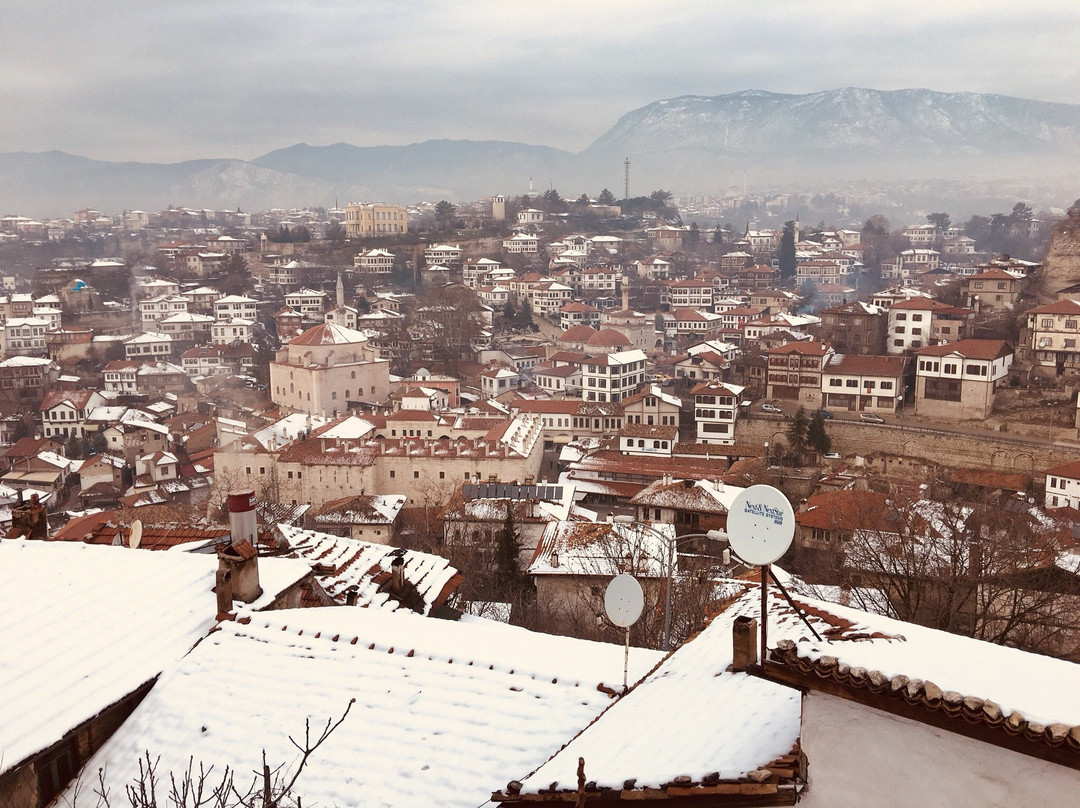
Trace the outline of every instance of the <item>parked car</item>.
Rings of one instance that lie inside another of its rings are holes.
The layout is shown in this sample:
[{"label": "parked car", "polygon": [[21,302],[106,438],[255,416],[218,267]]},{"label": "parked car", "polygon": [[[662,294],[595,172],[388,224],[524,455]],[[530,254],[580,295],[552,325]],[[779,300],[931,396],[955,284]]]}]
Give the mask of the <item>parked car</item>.
[{"label": "parked car", "polygon": [[762,404],[762,410],[769,413],[780,414],[783,412],[781,408],[769,403]]},{"label": "parked car", "polygon": [[824,453],[823,458],[827,460],[840,460],[841,456],[839,453],[835,452]]},{"label": "parked car", "polygon": [[823,419],[828,420],[834,419],[834,415],[826,409],[820,409],[812,412],[810,415],[812,417],[815,415],[820,415]]},{"label": "parked car", "polygon": [[884,419],[880,416],[876,414],[872,413],[867,413],[863,412],[865,413],[860,413],[860,419],[869,422],[879,424],[885,423]]}]

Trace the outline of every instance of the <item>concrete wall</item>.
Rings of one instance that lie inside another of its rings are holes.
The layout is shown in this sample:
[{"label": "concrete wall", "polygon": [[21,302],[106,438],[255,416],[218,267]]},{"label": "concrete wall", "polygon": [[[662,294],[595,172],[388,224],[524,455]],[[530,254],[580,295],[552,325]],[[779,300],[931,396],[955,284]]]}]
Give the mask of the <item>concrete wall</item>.
[{"label": "concrete wall", "polygon": [[809,785],[799,803],[806,808],[863,808],[869,804],[881,808],[919,806],[978,806],[982,808],[1017,808],[1062,805],[1073,800],[1080,786],[1078,771],[823,694],[811,693],[803,699],[801,745],[808,761]]}]

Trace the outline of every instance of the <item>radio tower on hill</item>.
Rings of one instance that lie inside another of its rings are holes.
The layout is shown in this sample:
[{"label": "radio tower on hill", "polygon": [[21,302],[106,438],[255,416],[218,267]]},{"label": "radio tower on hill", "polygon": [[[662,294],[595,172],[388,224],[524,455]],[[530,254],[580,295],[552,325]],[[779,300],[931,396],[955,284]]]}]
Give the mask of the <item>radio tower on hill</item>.
[{"label": "radio tower on hill", "polygon": [[630,175],[630,158],[626,157],[624,160],[624,199],[629,199]]}]

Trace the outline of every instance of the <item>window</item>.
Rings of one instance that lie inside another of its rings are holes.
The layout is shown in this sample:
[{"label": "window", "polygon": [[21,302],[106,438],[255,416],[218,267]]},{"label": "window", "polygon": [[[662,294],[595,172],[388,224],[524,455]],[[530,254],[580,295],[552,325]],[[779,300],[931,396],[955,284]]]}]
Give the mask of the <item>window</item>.
[{"label": "window", "polygon": [[1040,322],[1040,328],[1050,328],[1053,326],[1053,322],[1052,318],[1043,318]]},{"label": "window", "polygon": [[893,381],[882,381],[880,384],[880,390],[893,390]]},{"label": "window", "polygon": [[957,365],[954,363],[945,363],[943,371],[946,374],[956,374],[957,370]]},{"label": "window", "polygon": [[445,479],[445,473],[444,471],[440,471],[439,474],[439,479]]},{"label": "window", "polygon": [[848,388],[858,388],[858,379],[847,379],[845,385]]},{"label": "window", "polygon": [[389,475],[390,478],[392,479],[396,477],[396,473],[395,470],[390,470]]},{"label": "window", "polygon": [[1071,330],[1077,329],[1077,320],[1065,320],[1065,328]]},{"label": "window", "polygon": [[908,318],[907,317],[906,313],[897,313],[895,319],[898,321],[904,321]]},{"label": "window", "polygon": [[922,320],[922,315],[920,314],[913,314],[912,317],[912,321],[915,322],[921,322]]},{"label": "window", "polygon": [[417,470],[413,472],[413,477],[414,479],[418,479],[419,477],[419,471]]},{"label": "window", "polygon": [[903,347],[904,343],[904,340],[900,339],[896,339],[893,343],[894,347]]}]

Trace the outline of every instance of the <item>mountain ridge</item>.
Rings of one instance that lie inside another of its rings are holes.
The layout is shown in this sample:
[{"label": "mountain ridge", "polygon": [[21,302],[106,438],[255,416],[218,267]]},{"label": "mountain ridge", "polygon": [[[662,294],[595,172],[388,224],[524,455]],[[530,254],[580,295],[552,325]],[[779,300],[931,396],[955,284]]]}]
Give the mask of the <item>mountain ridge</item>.
[{"label": "mountain ridge", "polygon": [[532,178],[539,187],[558,187],[572,194],[622,186],[623,158],[632,157],[635,187],[701,191],[726,187],[733,172],[753,172],[756,182],[834,182],[840,179],[973,176],[1006,178],[1020,171],[1055,180],[1080,156],[1080,106],[991,94],[935,91],[921,88],[881,91],[854,86],[801,95],[753,89],[713,96],[685,95],[662,99],[627,112],[582,151],[575,153],[547,146],[499,140],[432,139],[400,146],[356,146],[343,142],[320,146],[298,143],[250,159],[208,158],[171,163],[109,162],[58,151],[0,153],[0,210],[57,216],[87,206],[110,210],[178,205],[253,209],[369,199],[403,203],[442,198],[459,201],[524,190]]}]

